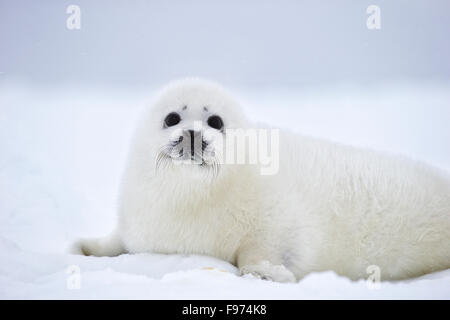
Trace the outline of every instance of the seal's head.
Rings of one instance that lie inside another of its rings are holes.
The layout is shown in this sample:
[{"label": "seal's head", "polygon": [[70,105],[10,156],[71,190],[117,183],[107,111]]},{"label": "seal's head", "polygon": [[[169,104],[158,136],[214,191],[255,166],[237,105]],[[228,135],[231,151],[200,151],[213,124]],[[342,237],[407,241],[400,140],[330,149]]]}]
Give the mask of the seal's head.
[{"label": "seal's head", "polygon": [[156,171],[174,172],[178,174],[216,177],[222,167],[221,162],[227,129],[247,127],[247,122],[237,104],[225,90],[215,83],[197,79],[187,79],[172,83],[165,88],[154,104],[144,126],[147,126],[146,136],[151,140],[150,144],[155,147],[153,151]]}]

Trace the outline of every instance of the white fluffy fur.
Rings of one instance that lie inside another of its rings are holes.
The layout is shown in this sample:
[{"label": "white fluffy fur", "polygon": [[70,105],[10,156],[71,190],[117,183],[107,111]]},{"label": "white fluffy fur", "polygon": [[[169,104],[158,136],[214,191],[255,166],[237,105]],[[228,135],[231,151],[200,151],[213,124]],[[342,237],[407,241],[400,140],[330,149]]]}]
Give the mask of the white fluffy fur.
[{"label": "white fluffy fur", "polygon": [[[201,80],[189,79],[168,86],[142,120],[135,137],[121,189],[118,229],[105,239],[82,240],[76,246],[84,254],[97,256],[144,252],[196,254],[215,256],[237,265],[243,274],[248,273],[276,281],[294,281],[313,271],[333,270],[354,280],[367,277],[366,268],[371,265],[380,266],[382,280],[406,279],[450,267],[450,180],[444,172],[401,157],[386,155],[283,132],[280,136],[280,169],[277,175],[261,176],[257,165],[221,165],[217,176],[212,175],[209,169],[193,165],[176,165],[167,161],[156,171],[155,161],[159,148],[166,144],[175,130],[191,126],[194,120],[205,121],[203,107],[207,106],[210,113],[222,115],[227,128],[253,127],[241,113],[235,101],[219,86]],[[174,127],[163,129],[163,119],[170,111],[179,111],[184,105],[188,106],[182,122]]]}]

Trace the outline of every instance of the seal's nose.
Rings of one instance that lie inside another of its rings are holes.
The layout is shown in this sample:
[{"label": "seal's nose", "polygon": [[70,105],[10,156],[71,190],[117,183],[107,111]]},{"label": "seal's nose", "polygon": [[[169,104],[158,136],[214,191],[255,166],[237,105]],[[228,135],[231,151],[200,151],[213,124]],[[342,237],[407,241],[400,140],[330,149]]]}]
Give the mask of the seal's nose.
[{"label": "seal's nose", "polygon": [[188,141],[192,142],[192,140],[194,140],[198,138],[201,138],[201,132],[196,130],[189,129],[185,129],[184,128],[183,133],[184,138],[188,139]]},{"label": "seal's nose", "polygon": [[201,131],[194,130],[190,129],[184,129],[183,132],[183,137],[184,137],[183,141],[184,147],[183,149],[187,152],[189,152],[189,155],[192,160],[195,158],[195,154],[201,154],[202,148],[202,136]]}]

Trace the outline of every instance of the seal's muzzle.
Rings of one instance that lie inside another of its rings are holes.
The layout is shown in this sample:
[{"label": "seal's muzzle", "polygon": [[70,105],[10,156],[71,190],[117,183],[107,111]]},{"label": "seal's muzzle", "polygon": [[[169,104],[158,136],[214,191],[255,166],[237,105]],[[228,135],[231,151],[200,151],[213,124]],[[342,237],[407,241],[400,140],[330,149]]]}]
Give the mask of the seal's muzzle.
[{"label": "seal's muzzle", "polygon": [[207,145],[207,144],[204,140],[203,142],[202,133],[200,130],[184,129],[181,141],[182,159],[190,163],[195,164],[203,164],[203,152]]}]

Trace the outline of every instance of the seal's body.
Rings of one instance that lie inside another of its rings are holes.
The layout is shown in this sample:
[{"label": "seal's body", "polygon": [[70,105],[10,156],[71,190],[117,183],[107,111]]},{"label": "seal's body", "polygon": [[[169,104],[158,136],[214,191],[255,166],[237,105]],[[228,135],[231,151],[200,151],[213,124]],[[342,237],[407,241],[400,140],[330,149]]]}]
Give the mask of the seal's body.
[{"label": "seal's body", "polygon": [[[226,128],[248,128],[252,126],[240,112],[237,104],[219,86],[199,80],[186,80],[169,86],[144,118],[136,133],[121,190],[118,227],[108,238],[79,241],[78,248],[86,255],[113,255],[144,252],[198,254],[215,256],[237,265],[242,274],[249,273],[264,278],[282,282],[294,281],[313,271],[333,270],[354,280],[367,277],[367,267],[374,265],[379,268],[382,280],[405,279],[450,267],[450,180],[446,173],[405,158],[377,153],[284,132],[279,137],[279,171],[272,175],[261,175],[258,165],[242,164],[219,164],[216,160],[218,138],[227,139]],[[199,161],[195,164],[181,163],[187,146],[181,144],[194,136],[195,120],[211,130],[203,134],[202,155],[189,151],[190,159]]]}]

